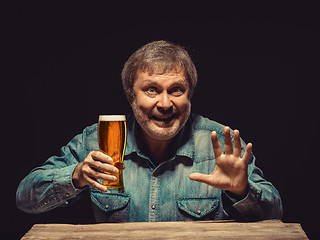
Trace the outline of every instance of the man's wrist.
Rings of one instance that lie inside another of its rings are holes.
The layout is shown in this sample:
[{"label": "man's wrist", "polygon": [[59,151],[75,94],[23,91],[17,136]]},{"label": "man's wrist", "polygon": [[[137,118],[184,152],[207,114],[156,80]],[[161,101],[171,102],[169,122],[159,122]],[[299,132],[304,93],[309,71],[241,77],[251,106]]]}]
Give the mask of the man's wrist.
[{"label": "man's wrist", "polygon": [[243,199],[247,196],[248,192],[248,183],[247,185],[243,190],[237,191],[227,191],[228,195],[230,195],[230,197],[231,197],[239,201],[239,200]]},{"label": "man's wrist", "polygon": [[74,186],[75,187],[80,189],[81,188],[85,187],[86,185],[84,181],[82,179],[81,174],[81,170],[83,163],[79,163],[75,168],[73,173],[72,176],[72,182]]}]

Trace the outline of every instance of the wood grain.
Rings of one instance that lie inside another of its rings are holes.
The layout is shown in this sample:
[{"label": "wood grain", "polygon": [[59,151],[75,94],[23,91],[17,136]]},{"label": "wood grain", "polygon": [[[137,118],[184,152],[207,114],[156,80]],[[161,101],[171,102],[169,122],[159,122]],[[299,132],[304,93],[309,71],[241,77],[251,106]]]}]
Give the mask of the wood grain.
[{"label": "wood grain", "polygon": [[226,239],[308,239],[306,235],[299,224],[295,223],[284,223],[279,220],[265,220],[267,221],[253,222],[217,221],[172,222],[160,222],[152,223],[148,222],[128,223],[109,223],[85,225],[61,224],[35,224],[25,235],[22,240],[35,239],[205,239],[209,238]]}]

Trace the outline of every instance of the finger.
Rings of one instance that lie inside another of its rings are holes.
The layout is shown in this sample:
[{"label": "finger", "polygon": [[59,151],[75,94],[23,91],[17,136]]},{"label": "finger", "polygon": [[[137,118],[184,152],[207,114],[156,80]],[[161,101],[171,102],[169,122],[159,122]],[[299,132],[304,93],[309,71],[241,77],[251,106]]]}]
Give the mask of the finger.
[{"label": "finger", "polygon": [[225,127],[224,130],[224,138],[225,146],[224,144],[225,149],[225,153],[226,155],[230,155],[233,154],[233,149],[231,137],[230,133],[230,129],[229,127]]},{"label": "finger", "polygon": [[200,183],[205,183],[212,186],[213,184],[213,180],[211,175],[209,175],[198,173],[193,173],[189,175],[189,179],[195,181],[202,182]]},{"label": "finger", "polygon": [[117,174],[119,171],[119,169],[112,165],[100,162],[101,161],[93,161],[89,163],[90,167],[97,171],[102,172],[107,172],[113,174]]},{"label": "finger", "polygon": [[99,179],[107,181],[115,181],[118,179],[113,175],[111,175],[107,173],[101,172],[95,169],[90,167],[91,166],[84,166],[82,170],[84,176],[87,181],[88,179],[88,178],[96,180],[97,179]]},{"label": "finger", "polygon": [[101,152],[97,151],[92,151],[91,154],[92,159],[98,161],[109,164],[112,164],[113,163],[113,159],[109,156]]},{"label": "finger", "polygon": [[117,177],[116,176],[105,173],[98,172],[94,172],[92,176],[92,177],[96,179],[100,179],[104,181],[113,182],[117,180]]},{"label": "finger", "polygon": [[249,163],[252,151],[252,144],[250,143],[248,143],[246,147],[246,149],[242,159],[242,162],[243,160],[246,164],[247,166]]},{"label": "finger", "polygon": [[217,134],[214,130],[211,134],[211,137],[213,149],[215,155],[215,159],[216,158],[220,157],[223,153],[221,147],[221,146],[218,139]]},{"label": "finger", "polygon": [[234,150],[233,152],[236,157],[241,157],[241,148],[240,133],[238,130],[234,130],[233,137],[234,135]]},{"label": "finger", "polygon": [[101,184],[95,179],[89,178],[91,177],[86,176],[85,178],[86,180],[89,184],[90,185],[104,192],[108,191],[107,190],[107,187]]}]

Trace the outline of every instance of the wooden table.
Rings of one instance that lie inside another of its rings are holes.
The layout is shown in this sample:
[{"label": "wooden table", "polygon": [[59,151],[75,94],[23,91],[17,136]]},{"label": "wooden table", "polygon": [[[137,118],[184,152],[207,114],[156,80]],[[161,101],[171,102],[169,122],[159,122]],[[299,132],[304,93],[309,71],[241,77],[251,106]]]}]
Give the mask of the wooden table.
[{"label": "wooden table", "polygon": [[299,224],[295,223],[284,223],[279,220],[266,220],[266,221],[243,223],[245,222],[225,221],[206,221],[184,222],[160,222],[152,223],[148,222],[144,223],[109,223],[85,225],[61,224],[35,224],[25,235],[22,240],[33,239],[120,239],[194,239],[194,240],[211,238],[222,239],[285,239],[308,239],[306,235]]}]

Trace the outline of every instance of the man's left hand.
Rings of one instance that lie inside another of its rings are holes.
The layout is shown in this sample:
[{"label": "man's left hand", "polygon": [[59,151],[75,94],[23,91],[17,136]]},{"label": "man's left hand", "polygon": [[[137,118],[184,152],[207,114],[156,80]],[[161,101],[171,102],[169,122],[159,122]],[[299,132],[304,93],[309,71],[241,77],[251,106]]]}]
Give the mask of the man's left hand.
[{"label": "man's left hand", "polygon": [[248,183],[248,165],[250,158],[252,150],[252,145],[250,142],[246,147],[245,153],[241,159],[241,147],[240,134],[238,130],[235,130],[233,134],[234,136],[234,149],[233,147],[229,127],[225,127],[224,131],[225,153],[223,153],[222,149],[217,137],[217,134],[214,130],[211,135],[212,144],[215,156],[215,168],[213,172],[209,175],[198,173],[193,173],[189,175],[190,179],[204,183],[220,189],[232,192],[235,195],[240,198],[245,197],[247,193]]}]

